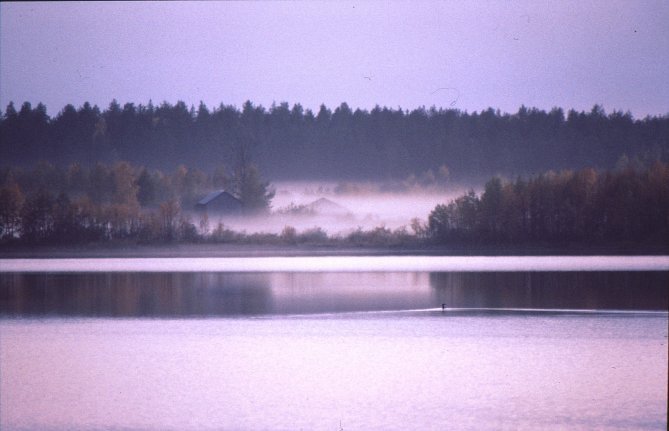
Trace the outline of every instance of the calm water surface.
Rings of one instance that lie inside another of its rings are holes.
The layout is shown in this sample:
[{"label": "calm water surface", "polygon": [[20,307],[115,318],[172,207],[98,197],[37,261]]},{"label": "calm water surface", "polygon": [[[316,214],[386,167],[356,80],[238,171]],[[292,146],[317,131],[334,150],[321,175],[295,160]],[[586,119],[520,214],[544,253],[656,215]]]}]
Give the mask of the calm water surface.
[{"label": "calm water surface", "polygon": [[0,266],[0,429],[88,430],[93,429],[184,430],[225,429],[667,429],[667,341],[669,274],[666,269],[609,272],[598,270],[447,272],[120,272],[3,272]]}]

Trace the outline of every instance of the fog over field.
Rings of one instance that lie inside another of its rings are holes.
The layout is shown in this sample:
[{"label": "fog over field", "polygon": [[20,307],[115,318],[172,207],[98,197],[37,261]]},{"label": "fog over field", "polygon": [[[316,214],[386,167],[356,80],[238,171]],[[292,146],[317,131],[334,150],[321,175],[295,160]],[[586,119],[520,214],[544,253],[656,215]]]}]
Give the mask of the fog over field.
[{"label": "fog over field", "polygon": [[[416,188],[404,191],[386,191],[389,186],[380,183],[292,182],[279,182],[271,184],[276,191],[270,215],[254,217],[209,216],[210,227],[214,229],[220,220],[226,228],[236,231],[279,233],[287,226],[292,226],[299,232],[319,227],[329,235],[347,234],[359,228],[366,230],[381,226],[394,230],[403,226],[410,230],[410,224],[415,217],[426,223],[429,214],[437,204],[446,203],[467,191],[468,187],[457,185],[448,185],[430,188]],[[201,215],[193,214],[193,221],[197,223]]]}]

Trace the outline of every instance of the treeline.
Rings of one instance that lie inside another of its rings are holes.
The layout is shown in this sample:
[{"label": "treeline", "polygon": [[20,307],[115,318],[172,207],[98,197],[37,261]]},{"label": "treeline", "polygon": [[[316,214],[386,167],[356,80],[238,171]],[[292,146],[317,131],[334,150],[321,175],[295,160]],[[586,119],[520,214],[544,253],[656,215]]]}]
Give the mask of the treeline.
[{"label": "treeline", "polygon": [[232,165],[242,147],[265,174],[275,179],[401,179],[415,173],[436,173],[446,165],[455,179],[464,180],[472,177],[487,178],[493,175],[528,175],[553,169],[575,169],[590,166],[611,170],[622,154],[646,162],[653,160],[669,160],[669,115],[635,120],[630,114],[616,111],[608,114],[597,104],[589,112],[563,111],[560,107],[547,111],[522,107],[513,115],[491,109],[470,113],[454,109],[421,108],[410,111],[377,106],[370,111],[350,108],[345,102],[333,110],[323,105],[317,112],[283,103],[266,108],[247,102],[240,108],[222,104],[211,110],[202,102],[196,110],[182,102],[139,105],[127,103],[122,106],[114,100],[104,111],[87,103],[78,108],[68,105],[51,118],[43,104],[33,107],[27,101],[17,110],[11,102],[0,116],[0,152],[4,164],[30,166],[41,159],[63,166],[75,162],[89,167],[99,160],[108,164],[121,160],[157,169],[172,170],[180,164],[211,171],[221,164]]},{"label": "treeline", "polygon": [[228,175],[221,166],[211,174],[181,166],[169,173],[131,165],[126,162],[118,162],[110,166],[99,162],[90,168],[75,163],[65,168],[41,161],[33,169],[5,168],[0,170],[0,240],[9,243],[79,243],[129,239],[144,242],[177,241],[196,241],[199,235],[190,215],[196,202],[214,189],[226,189],[240,200],[245,214],[268,213],[274,192],[264,180],[255,165],[248,163],[239,165]]},{"label": "treeline", "polygon": [[574,171],[551,172],[530,178],[506,182],[496,177],[486,183],[484,191],[479,195],[472,191],[446,204],[437,206],[429,215],[428,228],[430,238],[437,243],[503,243],[512,244],[535,243],[568,244],[600,244],[613,243],[656,244],[669,249],[669,163],[655,162],[649,168],[637,169],[630,163],[616,171],[599,172],[590,168]]},{"label": "treeline", "polygon": [[393,230],[381,226],[368,231],[358,229],[345,236],[329,236],[323,228],[317,227],[298,232],[294,227],[286,226],[281,233],[254,232],[250,233],[233,231],[220,222],[211,225],[207,215],[193,213],[194,204],[212,189],[227,189],[240,199],[247,214],[256,215],[263,212],[268,216],[273,193],[252,164],[236,169],[228,176],[221,167],[211,174],[181,166],[172,172],[165,173],[121,162],[109,166],[99,162],[90,169],[75,163],[64,169],[41,161],[33,169],[7,168],[0,170],[0,245],[55,245],[124,242],[145,244],[168,243],[197,243],[275,245],[336,245],[359,246],[395,246],[416,244],[425,239],[425,228],[416,221],[411,232],[405,227]]},{"label": "treeline", "polygon": [[[438,205],[429,215],[427,224],[415,218],[408,226],[392,230],[382,226],[366,231],[359,229],[345,235],[330,236],[320,226],[300,232],[288,225],[280,233],[249,233],[232,231],[220,222],[212,226],[207,217],[197,215],[193,221],[192,204],[211,188],[240,183],[234,176],[228,177],[219,172],[212,175],[182,167],[168,174],[120,162],[110,166],[99,164],[89,169],[75,164],[64,170],[42,162],[34,170],[6,169],[0,172],[0,244],[75,244],[115,242],[150,243],[179,242],[188,243],[359,246],[497,246],[547,245],[556,247],[578,245],[621,245],[641,249],[646,246],[658,246],[663,250],[669,249],[669,163],[657,162],[642,168],[630,162],[613,171],[599,171],[589,168],[576,171],[549,172],[542,175],[508,181],[496,177],[487,182],[481,195],[471,191],[447,204]],[[259,183],[267,205],[271,196],[263,184]]]}]

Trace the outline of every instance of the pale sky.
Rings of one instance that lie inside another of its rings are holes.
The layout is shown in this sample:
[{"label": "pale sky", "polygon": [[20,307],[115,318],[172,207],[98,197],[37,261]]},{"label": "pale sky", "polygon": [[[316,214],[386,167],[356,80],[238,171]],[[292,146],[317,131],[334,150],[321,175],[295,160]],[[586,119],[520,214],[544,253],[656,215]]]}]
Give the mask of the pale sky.
[{"label": "pale sky", "polygon": [[635,117],[669,114],[669,1],[534,1],[416,2],[212,2],[0,3],[0,104],[3,111],[11,99],[18,108],[24,101],[45,103],[52,117],[68,102],[80,107],[86,100],[105,109],[112,99],[138,104],[185,101],[189,105],[204,101],[210,108],[221,103],[239,106],[246,100],[269,107],[274,102],[299,103],[315,111],[322,102],[332,109],[345,101],[353,108],[371,109],[376,105],[407,109],[432,106],[477,111],[491,107],[514,113],[521,104],[548,110],[553,106],[589,111],[596,102],[607,110],[631,111]]}]

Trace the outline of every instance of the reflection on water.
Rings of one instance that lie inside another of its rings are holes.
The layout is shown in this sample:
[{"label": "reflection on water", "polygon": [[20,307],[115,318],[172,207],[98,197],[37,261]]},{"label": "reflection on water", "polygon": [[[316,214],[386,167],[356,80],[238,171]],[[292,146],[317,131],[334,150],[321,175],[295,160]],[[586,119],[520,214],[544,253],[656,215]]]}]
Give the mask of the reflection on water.
[{"label": "reflection on water", "polygon": [[0,316],[95,316],[118,317],[165,317],[263,315],[418,309],[439,307],[443,304],[450,308],[525,308],[560,309],[668,310],[669,272],[649,272],[532,272],[356,273],[77,273],[0,273]]},{"label": "reflection on water", "polygon": [[260,274],[137,273],[87,273],[81,274],[0,274],[0,314],[5,315],[104,316],[127,317],[193,316],[255,314],[269,313],[272,308],[271,292],[266,275]]},{"label": "reflection on water", "polygon": [[450,308],[526,308],[549,309],[592,309],[615,310],[667,310],[669,306],[669,272],[515,272],[489,273],[430,273],[430,285],[438,292],[437,297]]}]

